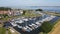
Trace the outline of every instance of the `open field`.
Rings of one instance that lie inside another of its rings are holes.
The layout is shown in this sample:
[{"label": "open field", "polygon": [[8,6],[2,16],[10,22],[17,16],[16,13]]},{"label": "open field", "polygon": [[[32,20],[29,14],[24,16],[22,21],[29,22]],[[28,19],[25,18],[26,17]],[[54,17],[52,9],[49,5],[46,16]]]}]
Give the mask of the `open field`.
[{"label": "open field", "polygon": [[47,34],[60,34],[60,19],[54,26],[53,29]]}]

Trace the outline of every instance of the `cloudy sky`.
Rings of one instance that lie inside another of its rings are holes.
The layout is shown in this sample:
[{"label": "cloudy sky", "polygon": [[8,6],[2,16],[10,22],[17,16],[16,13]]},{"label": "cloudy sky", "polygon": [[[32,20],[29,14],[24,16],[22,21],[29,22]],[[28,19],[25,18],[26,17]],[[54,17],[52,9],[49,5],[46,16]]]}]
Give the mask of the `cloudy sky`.
[{"label": "cloudy sky", "polygon": [[0,0],[0,6],[60,6],[60,0]]}]

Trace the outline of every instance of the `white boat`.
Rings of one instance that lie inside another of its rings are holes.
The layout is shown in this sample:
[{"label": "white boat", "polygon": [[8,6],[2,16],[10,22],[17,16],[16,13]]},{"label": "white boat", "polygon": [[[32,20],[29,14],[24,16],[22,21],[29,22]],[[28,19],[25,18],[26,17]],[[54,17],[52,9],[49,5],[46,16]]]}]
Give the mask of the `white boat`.
[{"label": "white boat", "polygon": [[32,20],[32,18],[29,18],[29,20]]},{"label": "white boat", "polygon": [[26,18],[22,19],[25,21],[28,21],[28,19]]},{"label": "white boat", "polygon": [[35,27],[33,28],[37,28],[39,27],[35,24],[31,24]]},{"label": "white boat", "polygon": [[37,26],[41,26],[41,23],[37,22],[36,23]]},{"label": "white boat", "polygon": [[19,23],[19,21],[15,21],[15,23]]},{"label": "white boat", "polygon": [[19,23],[23,23],[24,21],[23,20],[19,20]]},{"label": "white boat", "polygon": [[18,25],[17,24],[18,28],[22,28],[23,27]]},{"label": "white boat", "polygon": [[14,27],[18,25],[14,23],[13,23],[11,23]]},{"label": "white boat", "polygon": [[36,24],[41,24],[38,22],[36,22]]},{"label": "white boat", "polygon": [[31,30],[26,27],[23,27],[22,29],[25,33],[25,31],[30,32]]},{"label": "white boat", "polygon": [[22,29],[26,31],[28,29],[26,27],[22,27]]},{"label": "white boat", "polygon": [[14,21],[14,19],[10,20],[13,21]]},{"label": "white boat", "polygon": [[33,29],[35,28],[31,25],[28,25]]},{"label": "white boat", "polygon": [[32,29],[30,27],[26,26],[26,28],[30,29],[32,32]]}]

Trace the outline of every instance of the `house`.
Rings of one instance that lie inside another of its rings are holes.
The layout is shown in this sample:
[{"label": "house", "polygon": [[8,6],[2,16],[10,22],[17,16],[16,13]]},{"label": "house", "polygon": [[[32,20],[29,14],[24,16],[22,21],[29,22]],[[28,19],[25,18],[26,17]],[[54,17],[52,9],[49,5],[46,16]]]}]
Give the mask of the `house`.
[{"label": "house", "polygon": [[13,16],[22,15],[23,14],[23,10],[13,9],[11,10],[2,10],[1,9],[0,14],[7,14],[9,16]]},{"label": "house", "polygon": [[10,14],[13,16],[22,15],[23,14],[23,10],[13,9],[12,9]]},{"label": "house", "polygon": [[0,10],[0,14],[8,14],[8,11],[6,11],[2,10],[1,12]]}]

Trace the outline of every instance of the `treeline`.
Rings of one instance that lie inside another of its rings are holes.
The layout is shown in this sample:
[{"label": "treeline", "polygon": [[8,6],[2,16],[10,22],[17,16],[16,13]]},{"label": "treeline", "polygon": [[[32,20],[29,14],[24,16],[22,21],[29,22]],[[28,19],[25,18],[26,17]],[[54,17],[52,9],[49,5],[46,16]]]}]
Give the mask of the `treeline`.
[{"label": "treeline", "polygon": [[11,8],[5,7],[0,7],[0,10],[11,10]]}]

